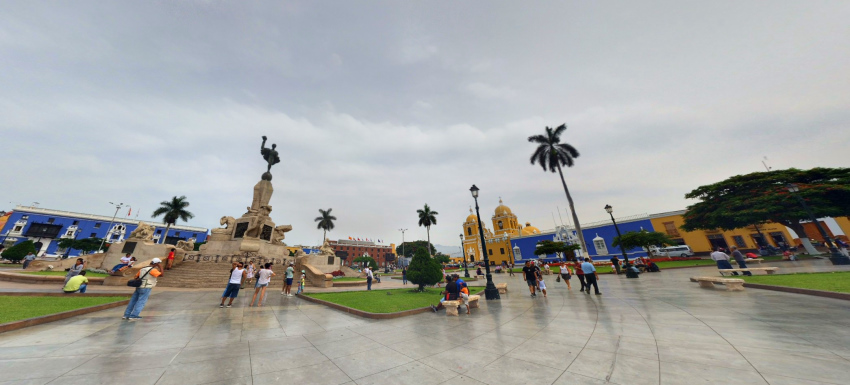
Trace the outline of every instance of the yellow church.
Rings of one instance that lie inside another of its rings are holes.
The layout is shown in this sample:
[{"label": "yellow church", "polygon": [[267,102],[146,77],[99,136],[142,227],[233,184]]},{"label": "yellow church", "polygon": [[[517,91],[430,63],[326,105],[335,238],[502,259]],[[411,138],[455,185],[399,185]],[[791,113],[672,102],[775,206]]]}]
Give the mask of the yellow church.
[{"label": "yellow church", "polygon": [[[525,226],[520,225],[518,220],[509,207],[505,206],[500,197],[499,202],[491,219],[495,233],[489,229],[482,223],[485,243],[487,247],[487,256],[491,265],[500,265],[503,261],[510,264],[514,261],[513,252],[511,248],[511,239],[515,237],[532,235],[542,233],[539,229],[526,222]],[[481,248],[481,242],[479,238],[478,221],[476,216],[470,207],[470,213],[463,225],[463,249],[467,262],[478,262],[484,259]]]}]

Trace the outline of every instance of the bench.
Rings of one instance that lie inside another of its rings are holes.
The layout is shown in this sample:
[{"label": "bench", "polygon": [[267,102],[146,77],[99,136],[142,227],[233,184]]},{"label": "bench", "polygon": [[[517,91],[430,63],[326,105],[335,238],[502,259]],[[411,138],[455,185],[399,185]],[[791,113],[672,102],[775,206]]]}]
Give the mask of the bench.
[{"label": "bench", "polygon": [[739,272],[743,272],[747,271],[751,272],[758,271],[765,271],[768,275],[773,274],[780,268],[776,267],[765,267],[763,268],[749,268],[743,269],[739,268],[733,269],[719,269],[722,276],[726,273]]},{"label": "bench", "polygon": [[746,261],[744,262],[748,263],[753,262],[758,263],[760,264],[764,262],[764,259],[762,258],[757,258],[749,259],[749,258],[744,260]]},{"label": "bench", "polygon": [[744,280],[740,279],[723,278],[713,277],[691,277],[690,281],[699,283],[699,286],[703,288],[714,288],[715,283],[723,283],[726,287],[727,291],[744,291]]},{"label": "bench", "polygon": [[[460,300],[447,300],[442,303],[446,310],[446,316],[458,316],[458,309],[463,305],[463,301],[459,299]],[[479,308],[480,295],[469,295],[469,305],[470,309],[475,308]]]},{"label": "bench", "polygon": [[507,288],[507,283],[497,283],[495,285],[498,290],[499,294],[506,294],[508,289]]}]

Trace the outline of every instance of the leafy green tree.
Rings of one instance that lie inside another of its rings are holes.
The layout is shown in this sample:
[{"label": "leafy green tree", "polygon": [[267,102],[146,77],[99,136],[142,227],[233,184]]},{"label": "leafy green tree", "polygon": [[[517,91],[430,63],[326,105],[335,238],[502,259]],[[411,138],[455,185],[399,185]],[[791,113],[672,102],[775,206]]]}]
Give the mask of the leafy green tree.
[{"label": "leafy green tree", "polygon": [[417,249],[421,248],[427,250],[425,251],[431,255],[436,254],[436,248],[431,244],[423,240],[418,241],[413,241],[405,242],[400,245],[396,247],[396,254],[408,258],[412,258],[414,255]]},{"label": "leafy green tree", "polygon": [[808,170],[790,169],[737,175],[716,183],[699,187],[684,196],[688,198],[701,200],[687,208],[682,229],[686,231],[719,229],[728,230],[771,222],[779,223],[789,227],[797,233],[804,245],[810,246],[809,240],[800,221],[811,220],[796,198],[787,190],[787,184],[796,184],[799,188],[799,196],[807,202],[816,217],[837,217],[850,215],[850,168],[814,168]]},{"label": "leafy green tree", "polygon": [[168,235],[168,232],[171,226],[175,224],[178,219],[182,220],[185,222],[194,217],[194,215],[185,209],[190,205],[185,196],[178,197],[174,196],[170,201],[164,201],[160,202],[160,207],[154,211],[152,217],[155,218],[163,214],[163,223],[167,224],[165,232],[162,237],[160,243],[164,243]]},{"label": "leafy green tree", "polygon": [[640,231],[631,231],[613,238],[612,246],[616,247],[620,247],[627,250],[640,247],[646,249],[650,257],[652,256],[650,247],[653,246],[676,245],[677,243],[666,234],[658,232],[650,232],[646,230],[642,230]]},{"label": "leafy green tree", "polygon": [[317,228],[323,230],[323,240],[326,239],[326,233],[334,229],[334,222],[337,218],[331,215],[332,208],[325,210],[319,209],[320,215],[319,217],[315,218],[315,222],[318,222]]},{"label": "leafy green tree", "polygon": [[35,254],[36,250],[33,241],[27,240],[28,241],[21,242],[3,250],[2,257],[13,262],[18,262],[22,260],[27,254],[31,252]]},{"label": "leafy green tree", "polygon": [[[430,239],[430,227],[437,224],[436,216],[440,213],[431,210],[431,209],[426,202],[423,209],[418,209],[417,211],[419,218],[418,226],[422,226],[426,227],[427,235],[427,240],[429,245],[431,244]],[[429,255],[433,256],[433,252],[429,251]]]},{"label": "leafy green tree", "polygon": [[569,191],[562,172],[562,166],[573,167],[575,158],[579,157],[579,153],[572,145],[565,143],[561,143],[560,137],[567,128],[565,124],[563,124],[554,129],[549,127],[545,127],[546,135],[535,135],[528,138],[529,142],[539,144],[530,159],[531,164],[539,163],[545,172],[547,169],[553,173],[557,170],[559,174],[568,202],[579,239],[583,250],[588,250],[585,241],[579,220],[578,219],[572,197]]},{"label": "leafy green tree", "polygon": [[373,258],[369,256],[364,255],[354,259],[353,262],[358,263],[359,263],[364,267],[368,265],[372,270],[378,269],[378,266],[376,262]]},{"label": "leafy green tree", "polygon": [[447,264],[451,262],[451,261],[450,257],[446,255],[441,253],[438,253],[432,258],[440,264]]},{"label": "leafy green tree", "polygon": [[418,286],[418,291],[423,291],[426,285],[430,286],[440,282],[443,278],[441,265],[433,258],[431,258],[425,248],[418,248],[407,268],[407,279]]},{"label": "leafy green tree", "polygon": [[[68,238],[69,239],[61,239],[57,244],[59,248],[74,249],[79,250],[86,254],[99,249],[103,239],[96,238],[72,239]],[[105,249],[109,249],[106,246]]]},{"label": "leafy green tree", "polygon": [[579,245],[569,244],[561,242],[546,240],[542,240],[537,243],[534,253],[536,256],[545,255],[556,254],[567,260],[575,260],[575,250],[581,249]]}]

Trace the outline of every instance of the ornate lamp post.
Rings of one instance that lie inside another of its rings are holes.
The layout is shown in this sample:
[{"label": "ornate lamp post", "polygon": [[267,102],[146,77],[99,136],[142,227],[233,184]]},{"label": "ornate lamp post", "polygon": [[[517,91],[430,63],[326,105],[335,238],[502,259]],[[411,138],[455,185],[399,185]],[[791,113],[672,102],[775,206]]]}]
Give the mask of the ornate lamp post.
[{"label": "ornate lamp post", "polygon": [[485,297],[487,300],[500,299],[499,293],[492,280],[492,276],[490,271],[490,267],[486,244],[478,206],[477,199],[479,190],[474,184],[470,189],[472,195],[475,201],[475,207],[482,250],[486,273],[486,278]]},{"label": "ornate lamp post", "polygon": [[791,194],[791,195],[795,197],[804,209],[822,236],[831,253],[830,260],[834,265],[845,265],[850,264],[850,258],[847,257],[841,254],[835,246],[828,234],[818,221],[813,212],[802,197],[797,194],[799,191],[799,187],[795,184],[788,184],[786,187]]},{"label": "ornate lamp post", "polygon": [[[102,250],[103,246],[105,242],[106,238],[110,236],[111,229],[118,212],[121,208],[125,206],[123,203],[116,204],[112,202],[108,202],[112,205],[115,205],[116,209],[111,221],[107,228],[107,232],[102,241],[99,247],[99,251]],[[167,234],[164,234],[164,237],[167,237]],[[38,202],[33,202],[36,203]]]},{"label": "ornate lamp post", "polygon": [[[632,271],[629,267],[630,267],[627,254],[626,253],[624,247],[620,244],[621,251],[624,258],[624,264],[626,268],[626,278],[639,278],[638,274]],[[617,224],[612,214],[613,210],[612,206],[606,204],[605,209],[610,216],[614,225],[619,238],[621,238],[621,233]]]},{"label": "ornate lamp post", "polygon": [[466,254],[463,248],[463,233],[458,236],[460,237],[461,245],[461,252],[463,257],[464,269],[464,277],[466,278],[470,278],[470,276],[468,270],[467,263]]},{"label": "ornate lamp post", "polygon": [[[409,229],[399,229],[400,232],[402,232],[402,239],[403,237],[402,244],[402,258],[405,258],[406,256],[404,252],[405,247],[404,240],[404,233]],[[402,262],[400,257],[399,259],[402,266],[405,266],[405,262]]]}]

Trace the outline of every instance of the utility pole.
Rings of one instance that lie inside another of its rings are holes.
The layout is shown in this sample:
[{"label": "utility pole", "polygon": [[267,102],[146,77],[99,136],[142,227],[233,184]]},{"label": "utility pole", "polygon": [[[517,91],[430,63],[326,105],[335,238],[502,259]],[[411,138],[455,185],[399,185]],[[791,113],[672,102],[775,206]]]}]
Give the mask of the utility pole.
[{"label": "utility pole", "polygon": [[[404,233],[409,229],[399,229],[398,231],[402,232],[402,258],[406,257],[404,250],[405,250]],[[403,267],[405,263],[401,262],[401,258],[398,259],[401,263]]]}]

